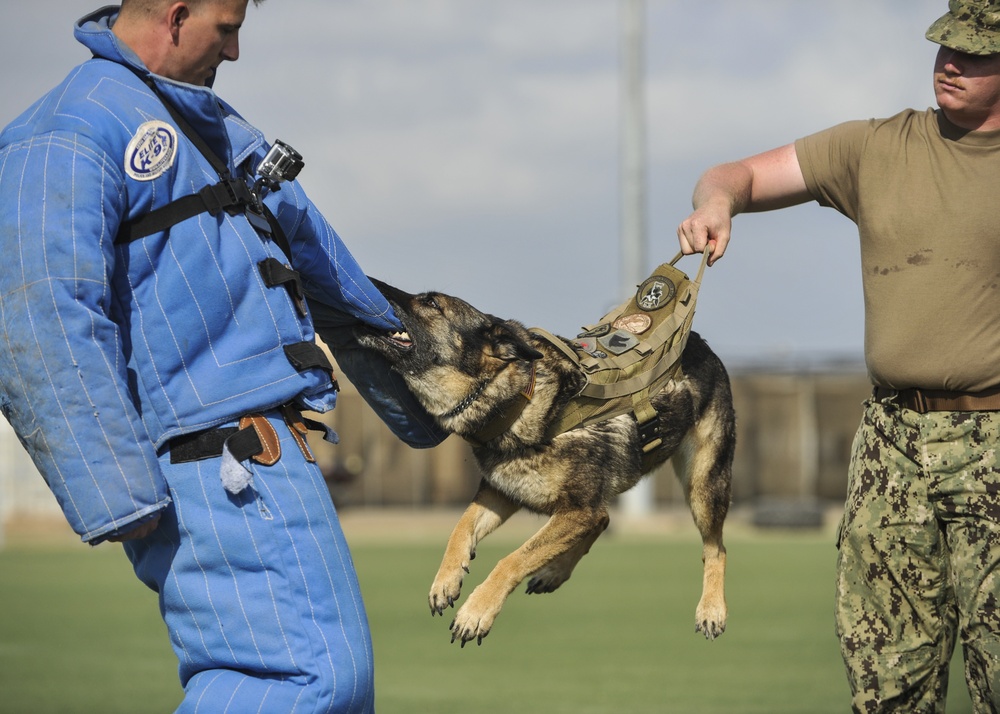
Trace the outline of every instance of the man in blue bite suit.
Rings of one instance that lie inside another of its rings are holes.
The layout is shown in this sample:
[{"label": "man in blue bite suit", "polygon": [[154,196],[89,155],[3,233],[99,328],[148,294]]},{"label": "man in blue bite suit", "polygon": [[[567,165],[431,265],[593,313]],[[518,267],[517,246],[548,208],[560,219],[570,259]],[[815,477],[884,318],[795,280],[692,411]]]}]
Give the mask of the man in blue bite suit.
[{"label": "man in blue bite suit", "polygon": [[[0,280],[0,406],[55,495],[74,530],[89,544],[121,540],[139,578],[158,594],[186,694],[179,711],[232,712],[373,712],[372,644],[352,562],[324,481],[303,436],[312,423],[299,410],[328,411],[337,398],[331,365],[314,341],[314,316],[325,338],[359,321],[384,329],[400,328],[400,322],[294,179],[302,160],[286,145],[274,146],[211,90],[219,64],[236,59],[249,0],[126,0],[79,20],[75,36],[93,55],[0,134],[0,250],[7,261]],[[397,435],[414,446],[430,446],[444,438],[385,366],[346,351],[340,364]]]}]

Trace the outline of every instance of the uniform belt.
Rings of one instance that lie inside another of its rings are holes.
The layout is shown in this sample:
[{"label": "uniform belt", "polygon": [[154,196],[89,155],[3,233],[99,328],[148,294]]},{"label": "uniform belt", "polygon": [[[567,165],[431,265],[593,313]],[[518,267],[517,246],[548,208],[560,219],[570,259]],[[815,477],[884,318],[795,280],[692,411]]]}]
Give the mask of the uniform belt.
[{"label": "uniform belt", "polygon": [[1000,411],[1000,386],[977,392],[966,392],[943,390],[928,390],[913,388],[897,390],[880,387],[874,387],[873,396],[878,400],[887,399],[900,406],[922,414],[937,411]]},{"label": "uniform belt", "polygon": [[[272,465],[279,460],[281,451],[278,435],[263,414],[249,414],[239,419],[239,426],[218,427],[176,437],[169,441],[171,463],[178,464],[220,457],[226,447],[237,461],[242,462],[251,458],[264,465]],[[285,405],[278,409],[304,457],[311,462],[316,461],[305,438],[308,430],[326,431],[326,427],[320,423],[302,416],[300,411],[294,405]]]}]

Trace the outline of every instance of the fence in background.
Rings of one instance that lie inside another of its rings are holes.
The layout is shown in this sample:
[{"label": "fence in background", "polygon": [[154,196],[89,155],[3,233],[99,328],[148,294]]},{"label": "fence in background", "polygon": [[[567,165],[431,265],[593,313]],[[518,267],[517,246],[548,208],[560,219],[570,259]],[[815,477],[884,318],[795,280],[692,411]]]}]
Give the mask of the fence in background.
[{"label": "fence in background", "polygon": [[[774,373],[750,371],[732,374],[734,398],[738,421],[738,440],[733,483],[734,504],[751,504],[768,500],[812,502],[844,501],[850,447],[861,413],[861,403],[871,391],[864,373]],[[453,436],[434,449],[413,450],[396,440],[349,384],[345,384],[336,409],[328,418],[342,439],[338,447],[316,442],[314,446],[336,502],[342,507],[429,506],[463,506],[474,496],[480,475],[467,443]],[[0,420],[0,543],[8,520],[61,516],[58,506],[5,421]],[[683,502],[683,495],[668,464],[654,475],[656,505],[665,506]]]},{"label": "fence in background", "polygon": [[[852,439],[859,423],[863,401],[872,389],[865,375],[858,373],[818,373],[784,374],[745,372],[732,375],[738,435],[732,494],[736,502],[749,503],[760,499],[842,501],[846,494],[846,477]],[[338,504],[350,506],[389,506],[462,505],[473,496],[480,476],[469,446],[454,436],[431,450],[412,450],[394,439],[353,390],[345,390],[331,420],[341,439],[339,446],[317,449]],[[666,505],[683,501],[683,494],[668,463],[656,472],[654,493],[657,504]]]}]

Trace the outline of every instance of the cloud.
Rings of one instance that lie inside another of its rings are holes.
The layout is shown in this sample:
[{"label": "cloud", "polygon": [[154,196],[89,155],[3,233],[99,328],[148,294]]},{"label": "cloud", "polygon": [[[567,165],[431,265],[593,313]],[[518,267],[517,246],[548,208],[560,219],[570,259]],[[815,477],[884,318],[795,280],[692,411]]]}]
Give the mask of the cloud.
[{"label": "cloud", "polygon": [[[216,89],[271,138],[281,138],[301,151],[307,163],[300,179],[370,272],[412,288],[435,287],[454,292],[495,313],[568,333],[594,318],[625,289],[618,279],[619,3],[612,0],[272,0],[248,11],[238,64],[222,69]],[[922,33],[945,9],[944,0],[845,0],[823,3],[794,0],[647,0],[646,27],[650,267],[676,252],[675,227],[689,209],[690,193],[700,172],[712,164],[756,153],[846,119],[885,115],[933,103],[929,78],[934,49]],[[772,215],[739,217],[732,252],[708,274],[695,326],[732,356],[839,350],[860,354],[862,310],[853,225],[831,211],[808,207]],[[71,22],[94,8],[88,0],[49,0],[21,5],[17,20],[0,28],[0,63],[6,100],[0,112],[4,124],[87,55],[71,38]]]}]

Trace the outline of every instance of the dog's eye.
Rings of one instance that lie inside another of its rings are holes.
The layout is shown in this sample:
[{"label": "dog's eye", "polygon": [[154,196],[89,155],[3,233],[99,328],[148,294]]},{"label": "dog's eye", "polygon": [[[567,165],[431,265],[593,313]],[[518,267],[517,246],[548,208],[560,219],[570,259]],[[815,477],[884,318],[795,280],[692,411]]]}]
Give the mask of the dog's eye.
[{"label": "dog's eye", "polygon": [[423,304],[431,308],[440,312],[441,308],[435,299],[433,295],[429,294],[423,297],[422,300]]}]

